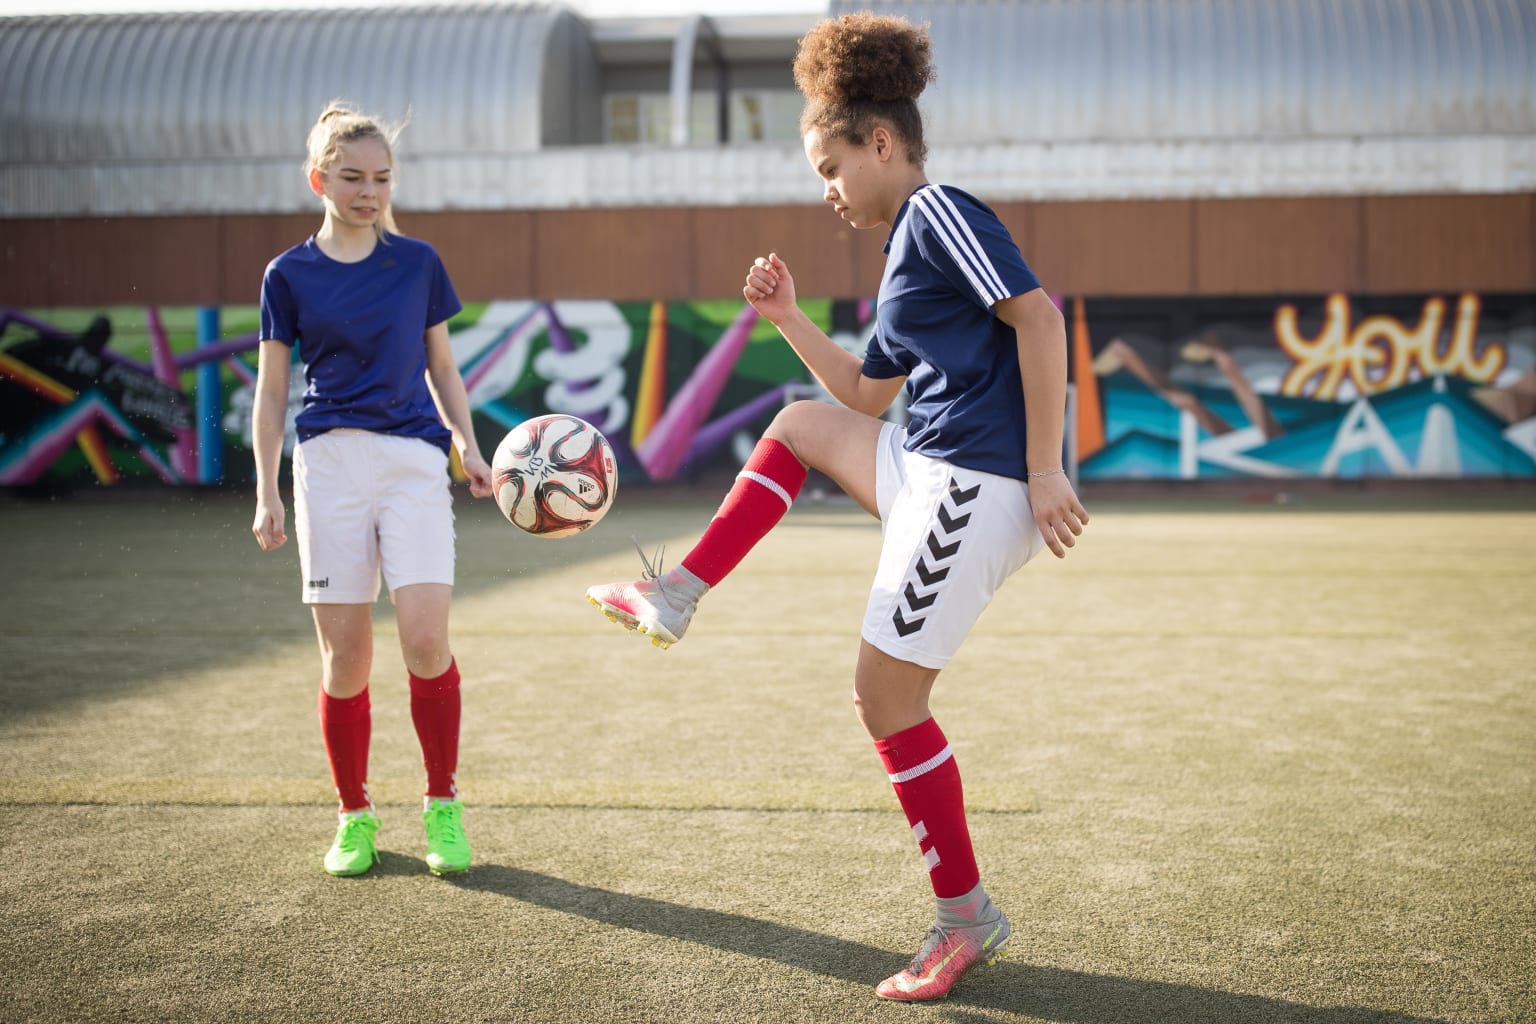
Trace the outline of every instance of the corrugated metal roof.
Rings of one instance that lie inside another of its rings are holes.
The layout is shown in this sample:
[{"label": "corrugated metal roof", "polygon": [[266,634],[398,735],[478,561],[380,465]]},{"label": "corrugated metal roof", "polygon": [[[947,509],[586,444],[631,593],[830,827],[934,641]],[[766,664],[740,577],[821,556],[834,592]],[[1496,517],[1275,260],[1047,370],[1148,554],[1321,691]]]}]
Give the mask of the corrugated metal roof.
[{"label": "corrugated metal roof", "polygon": [[[386,118],[412,117],[400,145],[400,208],[417,209],[815,202],[819,192],[795,144],[658,149],[573,145],[598,137],[600,62],[605,51],[671,53],[645,36],[675,30],[684,20],[588,22],[560,5],[489,3],[445,7],[0,18],[0,216],[311,211],[316,205],[299,172],[304,136],[325,101],[343,96]],[[923,99],[932,150],[930,173],[1002,199],[1504,191],[1536,190],[1536,3],[1521,0],[832,0],[834,14],[872,6],[932,22],[939,78]],[[799,20],[719,19],[722,36],[760,56],[776,48],[787,56],[813,15]]]},{"label": "corrugated metal roof", "polygon": [[922,99],[932,143],[1105,142],[1536,134],[1536,6],[1528,0],[950,0],[833,0],[834,15],[868,9],[931,22],[938,78]]},{"label": "corrugated metal roof", "polygon": [[543,142],[541,108],[546,41],[561,21],[576,18],[560,7],[481,5],[372,11],[290,10],[261,12],[112,15],[0,19],[0,163],[85,161],[109,168],[116,161],[224,161],[277,157],[301,161],[304,136],[326,102],[341,96],[389,120],[411,119],[401,152],[478,153],[536,150]]}]

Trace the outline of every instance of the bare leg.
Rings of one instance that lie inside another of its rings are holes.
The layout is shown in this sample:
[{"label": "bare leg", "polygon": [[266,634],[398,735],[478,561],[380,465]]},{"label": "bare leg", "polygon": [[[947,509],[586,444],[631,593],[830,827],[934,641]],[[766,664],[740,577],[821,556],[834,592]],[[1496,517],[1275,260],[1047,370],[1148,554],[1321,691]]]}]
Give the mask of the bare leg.
[{"label": "bare leg", "polygon": [[395,606],[402,654],[407,670],[420,678],[435,678],[447,670],[452,659],[448,634],[449,616],[452,587],[445,584],[414,584],[398,588],[392,595]]},{"label": "bare leg", "polygon": [[877,516],[875,450],[884,422],[845,407],[816,401],[799,401],[791,404],[779,412],[763,435],[787,446],[802,463],[829,476],[866,511]]},{"label": "bare leg", "polygon": [[872,739],[882,739],[924,722],[930,717],[929,696],[939,671],[894,658],[861,640],[855,678],[855,707],[861,721]]},{"label": "bare leg", "polygon": [[322,663],[322,687],[332,698],[345,699],[357,696],[368,687],[373,651],[371,604],[317,604],[311,606],[316,628]]}]

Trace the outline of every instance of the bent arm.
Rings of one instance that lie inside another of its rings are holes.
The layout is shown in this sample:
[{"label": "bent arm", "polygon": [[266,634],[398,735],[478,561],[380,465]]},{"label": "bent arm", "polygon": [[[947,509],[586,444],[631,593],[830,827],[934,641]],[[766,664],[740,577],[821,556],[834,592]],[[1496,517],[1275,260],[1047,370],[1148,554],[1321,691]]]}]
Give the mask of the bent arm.
[{"label": "bent arm", "polygon": [[879,417],[891,405],[906,378],[871,378],[862,373],[863,361],[834,342],[797,307],[783,321],[775,325],[807,368],[836,400],[849,408],[873,417]]},{"label": "bent arm", "polygon": [[807,368],[834,399],[851,409],[877,418],[889,407],[902,385],[904,378],[878,379],[867,377],[862,373],[862,360],[841,348],[804,314],[797,304],[794,281],[787,264],[776,252],[753,260],[742,293],[757,312],[776,327]]},{"label": "bent arm", "polygon": [[1027,435],[1026,462],[1029,473],[1029,496],[1035,519],[1048,546],[1057,557],[1065,557],[1065,549],[1073,546],[1089,518],[1064,472],[1062,460],[1066,403],[1067,351],[1064,318],[1044,290],[1039,288],[1004,300],[994,307],[997,316],[1012,327],[1016,333],[1025,409]]}]

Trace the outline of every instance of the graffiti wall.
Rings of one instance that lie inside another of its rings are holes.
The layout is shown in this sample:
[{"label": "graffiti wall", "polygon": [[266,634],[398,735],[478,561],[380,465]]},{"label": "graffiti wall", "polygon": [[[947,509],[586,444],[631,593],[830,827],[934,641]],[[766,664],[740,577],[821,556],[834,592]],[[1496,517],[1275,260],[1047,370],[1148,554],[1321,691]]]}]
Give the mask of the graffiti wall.
[{"label": "graffiti wall", "polygon": [[1471,478],[1536,476],[1536,297],[1472,295],[1358,299],[1337,294],[1290,300],[1073,300],[1071,307],[1076,443],[1080,475],[1085,480],[1256,478]]},{"label": "graffiti wall", "polygon": [[[1339,294],[1285,299],[1060,299],[1070,327],[1073,446],[1083,480],[1263,478],[1536,477],[1536,296],[1424,296],[1363,299]],[[471,305],[449,327],[486,452],[520,419],[551,410],[589,419],[609,435],[628,483],[673,482],[736,466],[776,410],[788,401],[821,394],[775,330],[740,301],[656,303],[506,301]],[[253,307],[0,310],[0,486],[66,488],[140,479],[176,484],[243,484],[253,479],[249,418],[254,381],[257,314]],[[807,313],[845,347],[859,353],[867,342],[872,304],[856,299],[807,302]],[[302,395],[302,373],[294,373],[293,412]]]}]

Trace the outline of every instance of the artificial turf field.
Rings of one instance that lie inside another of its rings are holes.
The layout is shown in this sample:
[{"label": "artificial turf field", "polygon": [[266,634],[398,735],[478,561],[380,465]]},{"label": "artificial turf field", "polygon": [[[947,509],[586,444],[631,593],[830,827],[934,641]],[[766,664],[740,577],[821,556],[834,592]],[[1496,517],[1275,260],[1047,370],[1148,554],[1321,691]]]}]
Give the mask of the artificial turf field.
[{"label": "artificial turf field", "polygon": [[292,546],[263,556],[249,534],[252,504],[243,497],[159,492],[0,502],[0,1021],[631,1022],[1299,1022],[1381,1024],[1536,1021],[1536,504],[1529,491],[1498,499],[1313,498],[1295,505],[1090,499],[1090,532],[1065,562],[1044,555],[1008,584],[935,689],[934,708],[959,757],[983,879],[1015,924],[1012,958],[969,977],[945,1003],[912,1007],[878,1002],[871,987],[913,952],[933,912],[916,846],[849,701],[857,628],[879,541],[877,524],[849,505],[803,501],[701,609],[685,642],[664,653],[610,623],[581,598],[586,585],[636,573],[631,533],[679,558],[707,521],[719,494],[628,494],[598,529],[570,541],[537,541],[515,533],[488,503],[460,498],[455,650],[465,678],[460,780],[477,864],[456,881],[429,875],[419,821],[420,763],[387,600],[378,606],[372,770],[384,863],[362,879],[332,879],[320,869],[335,811],[314,712],[318,661]]}]

